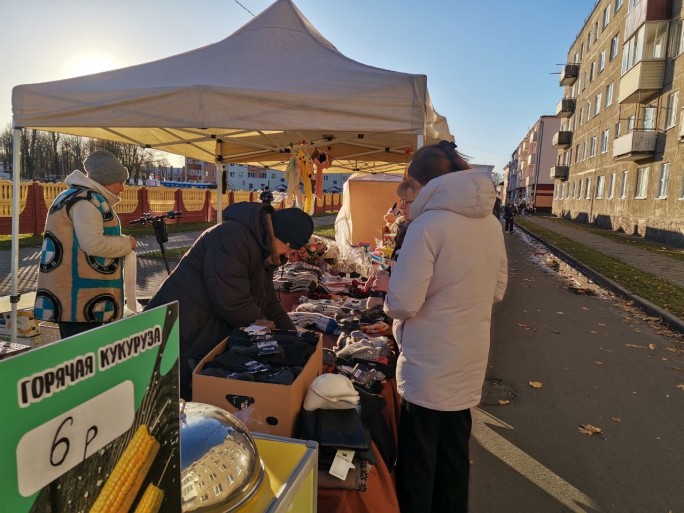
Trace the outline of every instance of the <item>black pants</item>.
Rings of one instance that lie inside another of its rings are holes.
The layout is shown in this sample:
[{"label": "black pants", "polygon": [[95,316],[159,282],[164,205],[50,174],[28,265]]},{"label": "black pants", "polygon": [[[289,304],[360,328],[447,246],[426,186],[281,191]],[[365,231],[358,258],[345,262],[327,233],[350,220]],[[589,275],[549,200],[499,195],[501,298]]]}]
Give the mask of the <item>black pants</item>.
[{"label": "black pants", "polygon": [[470,410],[452,411],[436,411],[402,401],[398,435],[397,491],[401,513],[466,513],[468,508],[469,464],[469,441],[472,425]]},{"label": "black pants", "polygon": [[93,329],[102,325],[102,323],[92,322],[60,322],[58,323],[61,339],[76,335],[89,330]]},{"label": "black pants", "polygon": [[511,233],[513,230],[513,218],[505,218],[505,231],[508,232],[510,231]]}]

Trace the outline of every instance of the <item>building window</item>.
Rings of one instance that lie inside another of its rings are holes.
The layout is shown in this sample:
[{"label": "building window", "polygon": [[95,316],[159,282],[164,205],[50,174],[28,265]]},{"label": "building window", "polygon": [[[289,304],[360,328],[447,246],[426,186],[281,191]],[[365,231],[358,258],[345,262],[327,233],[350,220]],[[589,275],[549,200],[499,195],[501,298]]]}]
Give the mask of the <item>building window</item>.
[{"label": "building window", "polygon": [[578,143],[575,148],[575,154],[574,161],[576,162],[580,162],[579,158],[580,156],[580,152],[579,154],[580,148]]},{"label": "building window", "polygon": [[582,195],[582,189],[583,181],[581,178],[578,183],[577,192],[577,199],[580,199]]},{"label": "building window", "polygon": [[584,141],[582,144],[582,150],[581,161],[582,161],[586,160],[587,142],[588,141]]},{"label": "building window", "polygon": [[665,129],[668,129],[674,127],[676,123],[676,118],[678,103],[678,90],[676,92],[669,94],[667,98],[666,114],[666,118]]},{"label": "building window", "polygon": [[233,171],[229,172],[229,176],[232,177],[236,176],[235,175],[235,172],[231,172]]},{"label": "building window", "polygon": [[579,114],[579,126],[581,127],[583,123],[583,118],[584,108],[581,108]]},{"label": "building window", "polygon": [[607,152],[608,150],[609,131],[610,130],[606,129],[602,131],[601,136],[600,149],[600,153],[603,154]]},{"label": "building window", "polygon": [[627,192],[628,175],[628,171],[624,170],[622,173],[621,193],[620,198],[625,200]]},{"label": "building window", "polygon": [[586,183],[585,195],[585,199],[591,199],[591,186],[592,182],[591,178],[587,178]]},{"label": "building window", "polygon": [[670,168],[670,163],[663,163],[660,167],[660,171],[658,181],[658,186],[657,191],[656,198],[663,199],[667,198],[667,190],[669,182]]},{"label": "building window", "polygon": [[612,61],[617,56],[619,48],[619,33],[612,38],[610,46],[609,60]]},{"label": "building window", "polygon": [[621,75],[625,74],[641,61],[645,59],[661,59],[665,57],[665,53],[667,38],[668,21],[660,22],[647,22],[642,25],[629,40],[625,42],[623,50],[621,70]]},{"label": "building window", "polygon": [[612,103],[613,99],[614,87],[614,83],[612,82],[606,86],[606,90],[605,105],[606,108],[610,106]]},{"label": "building window", "polygon": [[627,133],[631,132],[634,128],[635,117],[634,115],[627,117]]},{"label": "building window", "polygon": [[606,7],[603,13],[602,24],[602,30],[606,30],[605,29],[608,25],[610,21],[610,6]]},{"label": "building window", "polygon": [[669,54],[672,59],[676,58],[684,49],[682,43],[682,38],[683,34],[682,29],[682,20],[680,19],[674,21],[671,28],[670,37],[670,45]]},{"label": "building window", "polygon": [[600,91],[595,98],[594,111],[594,116],[598,115],[600,113],[602,101],[602,94]]},{"label": "building window", "polygon": [[271,179],[275,179],[276,178],[276,174],[275,173],[271,173]]},{"label": "building window", "polygon": [[647,196],[648,179],[649,167],[637,168],[637,174],[635,188],[635,199],[645,199]]},{"label": "building window", "polygon": [[570,199],[574,198],[575,192],[575,184],[574,180],[571,184],[570,191],[568,198]]},{"label": "building window", "polygon": [[586,107],[586,121],[589,121],[591,117],[591,101],[588,101]]},{"label": "building window", "polygon": [[589,82],[591,83],[593,80],[595,76],[596,72],[596,61],[593,61],[591,64],[590,69]]},{"label": "building window", "polygon": [[605,182],[605,176],[598,176],[597,178],[596,193],[596,199],[602,199],[603,197],[603,193]]},{"label": "building window", "polygon": [[656,107],[653,106],[649,106],[644,109],[643,128],[645,130],[654,130],[655,128]]},{"label": "building window", "polygon": [[623,0],[615,0],[614,5],[615,3],[614,11],[617,12],[617,11],[623,4]]},{"label": "building window", "polygon": [[587,75],[586,71],[583,72],[582,85],[582,90],[583,92],[586,87],[587,79]]},{"label": "building window", "polygon": [[621,131],[621,123],[619,122],[615,124],[614,131],[614,138],[616,138],[620,137]]},{"label": "building window", "polygon": [[600,52],[598,60],[598,73],[600,73],[604,70],[605,66],[606,49],[605,51],[605,48],[604,50]]},{"label": "building window", "polygon": [[612,173],[609,178],[608,193],[608,199],[612,199],[614,195],[614,190],[616,174]]},{"label": "building window", "polygon": [[589,158],[593,158],[596,154],[596,150],[597,136],[593,136],[590,138],[589,151]]}]

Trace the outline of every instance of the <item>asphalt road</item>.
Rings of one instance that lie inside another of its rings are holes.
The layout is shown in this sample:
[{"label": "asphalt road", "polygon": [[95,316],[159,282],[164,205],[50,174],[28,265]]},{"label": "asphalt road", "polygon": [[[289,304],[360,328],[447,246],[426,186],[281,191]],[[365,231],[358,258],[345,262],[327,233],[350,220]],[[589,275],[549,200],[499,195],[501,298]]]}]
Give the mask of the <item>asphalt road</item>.
[{"label": "asphalt road", "polygon": [[[495,306],[489,370],[482,407],[475,412],[471,460],[471,513],[575,512],[684,513],[684,342],[681,336],[659,326],[640,311],[605,292],[585,293],[584,284],[572,280],[572,275],[547,264],[545,250],[529,241],[524,234],[506,235],[509,260],[509,285],[504,301]],[[577,431],[582,423],[601,428],[603,433],[589,436]],[[541,382],[542,388],[533,388],[529,382]]]}]

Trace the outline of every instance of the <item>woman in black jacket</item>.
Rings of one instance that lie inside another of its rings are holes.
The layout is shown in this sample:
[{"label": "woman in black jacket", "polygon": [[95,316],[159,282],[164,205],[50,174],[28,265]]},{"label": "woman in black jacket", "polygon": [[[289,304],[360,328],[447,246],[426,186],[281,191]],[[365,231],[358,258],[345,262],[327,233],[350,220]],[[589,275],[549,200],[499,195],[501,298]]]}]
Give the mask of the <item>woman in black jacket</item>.
[{"label": "woman in black jacket", "polygon": [[148,309],[175,301],[179,303],[180,366],[181,398],[191,400],[191,375],[194,368],[204,356],[228,335],[233,328],[247,326],[259,319],[268,319],[274,322],[277,328],[294,330],[295,326],[281,306],[273,286],[273,272],[284,261],[290,249],[299,249],[307,243],[313,232],[313,219],[300,209],[292,208],[277,211],[265,204],[244,202],[228,206],[223,213],[223,222],[204,231],[187,252],[147,305]]}]

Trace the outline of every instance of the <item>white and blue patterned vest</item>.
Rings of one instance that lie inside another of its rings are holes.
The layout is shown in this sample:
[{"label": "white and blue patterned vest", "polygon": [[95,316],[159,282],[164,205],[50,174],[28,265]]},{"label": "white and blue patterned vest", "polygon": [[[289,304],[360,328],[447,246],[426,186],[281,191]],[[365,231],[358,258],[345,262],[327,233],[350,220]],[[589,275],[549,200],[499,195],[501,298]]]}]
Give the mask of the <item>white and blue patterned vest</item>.
[{"label": "white and blue patterned vest", "polygon": [[123,313],[123,258],[107,258],[89,255],[80,248],[69,212],[72,206],[78,201],[89,201],[96,206],[102,217],[104,235],[121,235],[121,228],[119,218],[102,195],[90,189],[79,187],[73,187],[62,192],[54,201],[48,213],[43,241],[34,312],[37,319],[56,322],[97,322],[104,323],[120,319]]}]

